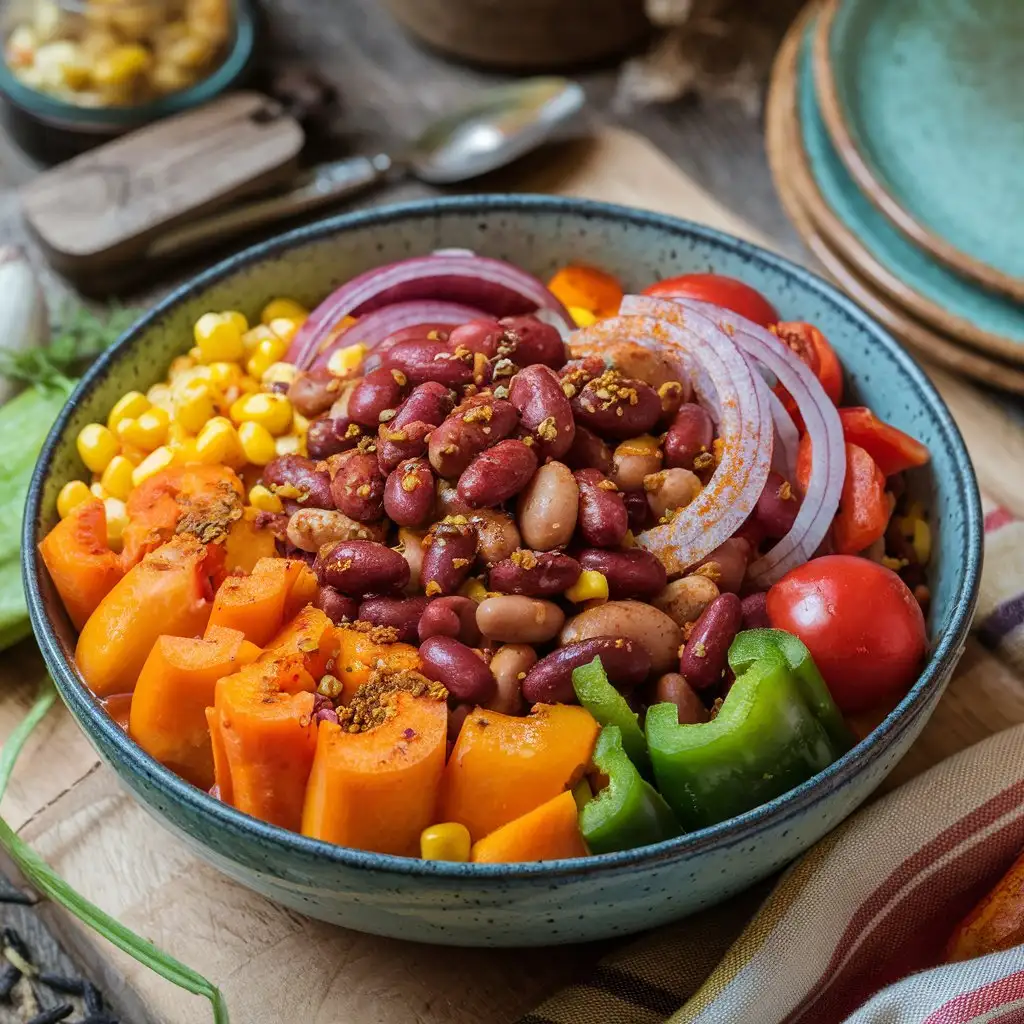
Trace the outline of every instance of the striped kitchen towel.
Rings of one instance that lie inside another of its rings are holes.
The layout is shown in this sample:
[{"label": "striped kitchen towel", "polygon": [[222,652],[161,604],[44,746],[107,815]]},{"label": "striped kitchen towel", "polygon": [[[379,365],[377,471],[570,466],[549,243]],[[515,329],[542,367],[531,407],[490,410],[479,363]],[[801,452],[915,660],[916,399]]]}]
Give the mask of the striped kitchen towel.
[{"label": "striped kitchen towel", "polygon": [[[821,1024],[1024,1024],[1024,947],[952,965],[942,964],[942,948],[955,924],[1001,876],[1024,846],[1024,728],[1023,724],[993,736],[939,764],[858,812],[794,864],[767,895],[764,886],[624,947],[603,960],[592,975],[548,1000],[519,1024]],[[1024,525],[990,502],[985,504],[986,557],[975,629],[979,639],[1024,674]]]}]

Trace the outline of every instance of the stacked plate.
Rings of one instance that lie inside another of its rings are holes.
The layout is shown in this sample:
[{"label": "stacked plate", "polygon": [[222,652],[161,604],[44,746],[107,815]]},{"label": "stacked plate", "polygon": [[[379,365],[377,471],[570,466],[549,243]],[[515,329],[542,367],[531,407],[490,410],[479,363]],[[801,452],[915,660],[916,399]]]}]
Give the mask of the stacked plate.
[{"label": "stacked plate", "polygon": [[792,27],[776,58],[767,109],[767,146],[774,180],[783,203],[801,236],[839,284],[875,317],[921,353],[964,374],[1013,392],[1024,393],[1024,57],[1024,2],[1011,0],[827,0],[811,5]]}]

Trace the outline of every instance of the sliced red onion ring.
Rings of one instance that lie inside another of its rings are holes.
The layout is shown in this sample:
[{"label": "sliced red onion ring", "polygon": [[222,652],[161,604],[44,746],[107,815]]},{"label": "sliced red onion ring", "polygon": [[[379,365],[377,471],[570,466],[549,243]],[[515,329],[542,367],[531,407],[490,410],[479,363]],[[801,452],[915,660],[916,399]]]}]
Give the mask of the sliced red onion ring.
[{"label": "sliced red onion ring", "polygon": [[786,479],[790,481],[794,479],[799,445],[799,432],[790,415],[777,395],[769,388],[768,397],[775,429],[775,441],[772,468]]},{"label": "sliced red onion ring", "polygon": [[811,474],[800,510],[790,532],[769,551],[750,566],[749,577],[758,586],[770,586],[793,568],[806,562],[818,548],[825,537],[837,510],[846,471],[845,445],[838,412],[814,374],[788,347],[769,331],[732,312],[710,304],[684,298],[671,299],[686,312],[688,322],[698,319],[705,323],[716,325],[731,336],[742,351],[773,374],[794,399],[811,440],[813,455]]},{"label": "sliced red onion ring", "polygon": [[333,337],[328,336],[321,351],[315,354],[312,361],[313,366],[326,365],[332,354],[339,348],[361,343],[371,349],[394,333],[405,328],[418,326],[444,328],[455,326],[477,319],[487,318],[488,314],[472,307],[452,303],[431,301],[395,303],[365,315],[352,325]]},{"label": "sliced red onion ring", "polygon": [[737,531],[753,510],[764,487],[770,467],[773,439],[766,385],[759,383],[743,356],[724,333],[699,321],[684,325],[674,322],[683,319],[675,305],[640,298],[637,303],[666,307],[672,319],[648,315],[631,315],[602,320],[573,334],[573,347],[599,354],[622,342],[631,341],[676,357],[682,375],[689,375],[699,399],[709,405],[714,401],[720,418],[719,435],[723,442],[722,459],[705,488],[690,505],[676,513],[669,523],[658,525],[638,535],[637,542],[658,556],[670,573],[678,573],[701,560]]},{"label": "sliced red onion ring", "polygon": [[542,282],[520,269],[502,261],[445,249],[436,254],[408,259],[369,271],[350,280],[338,289],[315,309],[296,334],[285,358],[301,368],[307,368],[320,350],[324,341],[346,316],[362,316],[388,305],[401,302],[431,300],[471,305],[496,318],[551,309],[569,328],[574,323],[564,307]]}]

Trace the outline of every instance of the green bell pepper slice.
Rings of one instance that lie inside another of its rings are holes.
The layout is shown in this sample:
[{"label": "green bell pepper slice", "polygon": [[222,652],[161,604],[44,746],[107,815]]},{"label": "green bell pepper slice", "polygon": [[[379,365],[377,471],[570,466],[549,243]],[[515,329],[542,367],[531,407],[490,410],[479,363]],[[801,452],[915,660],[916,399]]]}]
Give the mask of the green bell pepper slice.
[{"label": "green bell pepper slice", "polygon": [[624,697],[610,684],[599,656],[591,662],[575,669],[572,674],[572,682],[578,700],[602,726],[613,725],[620,729],[622,745],[628,757],[646,779],[653,778],[652,767],[643,731],[640,727],[637,714],[632,711]]},{"label": "green bell pepper slice", "polygon": [[774,799],[821,771],[848,750],[853,740],[808,654],[797,638],[771,630],[757,630],[752,640],[739,633],[728,655],[736,679],[714,719],[706,723],[679,725],[675,704],[660,704],[647,709],[646,735],[658,789],[685,829],[692,830],[716,824]]},{"label": "green bell pepper slice", "polygon": [[605,725],[599,735],[593,755],[593,762],[599,772],[608,779],[608,784],[582,807],[579,814],[580,831],[593,854],[614,852],[656,843],[680,835],[680,828],[665,800],[640,774],[624,749],[621,730],[616,725]]}]

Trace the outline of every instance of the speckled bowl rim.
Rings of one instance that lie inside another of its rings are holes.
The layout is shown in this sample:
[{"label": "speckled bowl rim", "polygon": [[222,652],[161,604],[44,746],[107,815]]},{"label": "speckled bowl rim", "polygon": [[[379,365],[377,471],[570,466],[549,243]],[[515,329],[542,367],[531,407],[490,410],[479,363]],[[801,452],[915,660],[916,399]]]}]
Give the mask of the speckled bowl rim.
[{"label": "speckled bowl rim", "polygon": [[[336,863],[340,866],[407,876],[472,880],[547,879],[653,865],[744,842],[764,824],[777,825],[800,814],[863,771],[865,758],[878,759],[927,708],[934,690],[943,686],[961,655],[977,597],[982,559],[983,521],[980,498],[970,458],[956,424],[941,397],[916,363],[883,329],[826,281],[783,257],[712,228],[676,218],[602,202],[546,196],[497,194],[426,200],[346,214],[291,231],[226,259],[175,290],[129,329],[86,373],[49,432],[31,481],[23,526],[23,573],[30,617],[36,638],[61,695],[73,716],[98,745],[115,750],[125,770],[136,774],[171,801],[185,805],[205,824],[245,840],[258,839],[268,850]],[[953,455],[957,470],[956,488],[965,503],[964,567],[948,623],[918,680],[900,703],[869,736],[825,770],[780,797],[720,824],[646,847],[585,858],[511,864],[433,862],[342,847],[300,835],[246,815],[189,784],[145,754],[107,714],[64,657],[45,606],[41,588],[37,533],[43,489],[57,446],[77,403],[93,390],[122,352],[178,303],[249,265],[352,229],[386,225],[412,218],[439,218],[448,213],[493,216],[509,213],[581,216],[699,240],[775,270],[831,304],[857,328],[871,335],[938,421],[941,441]]]}]

